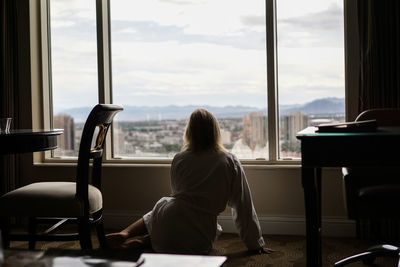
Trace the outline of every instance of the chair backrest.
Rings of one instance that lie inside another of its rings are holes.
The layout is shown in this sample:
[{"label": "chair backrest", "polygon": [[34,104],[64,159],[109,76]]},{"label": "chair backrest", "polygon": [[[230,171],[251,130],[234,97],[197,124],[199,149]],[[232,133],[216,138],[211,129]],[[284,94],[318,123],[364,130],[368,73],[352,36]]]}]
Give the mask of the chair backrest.
[{"label": "chair backrest", "polygon": [[[76,194],[84,203],[86,212],[89,204],[88,199],[88,185],[90,181],[89,176],[89,171],[90,159],[93,159],[93,166],[91,183],[98,188],[101,189],[101,174],[102,158],[106,135],[115,115],[124,109],[120,106],[111,104],[98,104],[91,111],[85,123],[82,133],[79,151],[76,179]],[[95,141],[93,146],[93,140]]]},{"label": "chair backrest", "polygon": [[400,109],[392,108],[382,108],[380,109],[370,109],[363,112],[359,114],[355,120],[355,121],[359,121],[370,120],[374,119],[377,121],[377,125],[380,126],[400,126]]}]

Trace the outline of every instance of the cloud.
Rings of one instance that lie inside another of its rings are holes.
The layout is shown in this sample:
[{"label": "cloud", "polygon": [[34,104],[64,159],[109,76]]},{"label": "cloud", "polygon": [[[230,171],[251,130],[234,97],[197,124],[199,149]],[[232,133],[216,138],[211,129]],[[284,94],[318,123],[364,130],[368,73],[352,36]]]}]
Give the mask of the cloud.
[{"label": "cloud", "polygon": [[336,32],[343,24],[343,10],[339,6],[335,4],[331,4],[327,9],[312,13],[307,14],[300,16],[290,18],[280,19],[278,23],[286,24],[291,27],[296,29],[303,30],[333,31]]},{"label": "cloud", "polygon": [[266,21],[265,16],[258,15],[254,15],[252,16],[248,15],[246,16],[242,16],[241,19],[242,23],[247,26],[254,26],[265,27]]},{"label": "cloud", "polygon": [[128,28],[124,28],[120,30],[117,31],[116,34],[123,34],[121,35],[130,34],[137,34],[138,32],[135,28],[129,27]]},{"label": "cloud", "polygon": [[59,19],[61,20],[53,20],[51,24],[51,26],[54,30],[54,28],[59,28],[72,27],[77,24],[76,23],[76,22],[72,20],[63,20]]},{"label": "cloud", "polygon": [[250,49],[265,50],[265,25],[263,31],[257,31],[250,29],[245,29],[234,34],[232,33],[228,35],[213,35],[193,34],[186,32],[185,27],[180,27],[172,25],[161,25],[153,21],[113,21],[111,23],[112,42],[152,42],[159,43],[157,42],[175,41],[182,44],[205,43],[227,46],[243,49]]},{"label": "cloud", "polygon": [[256,0],[248,0],[244,2],[240,0],[197,1],[169,0],[150,0],[142,1],[139,6],[137,2],[129,1],[113,0],[111,3],[111,16],[113,20],[122,21],[152,21],[161,26],[173,26],[183,28],[186,34],[199,35],[235,35],[248,26],[243,24],[241,17],[252,15],[262,16],[265,11],[264,2]]},{"label": "cloud", "polygon": [[184,6],[191,5],[195,5],[203,2],[203,3],[206,1],[192,0],[160,0],[160,2],[162,2],[178,5],[186,5]]},{"label": "cloud", "polygon": [[317,12],[310,12],[299,16],[285,17],[278,20],[277,28],[278,34],[278,46],[295,47],[308,47],[339,46],[343,47],[344,44],[342,40],[344,39],[343,32],[343,10],[336,4],[332,4],[327,8]]},{"label": "cloud", "polygon": [[67,0],[59,1],[51,1],[50,8],[51,16],[52,20],[57,19],[66,19],[70,20],[81,19],[85,19],[96,20],[96,9],[95,2],[91,1]]},{"label": "cloud", "polygon": [[[265,22],[263,1],[258,1],[254,5],[241,1],[191,1],[186,3],[181,0],[146,0],[139,5],[133,1],[118,2],[113,0],[111,6],[113,89],[114,100],[122,104],[158,105],[177,104],[193,104],[234,105],[241,104],[265,107],[267,91],[266,87]],[[336,6],[330,6],[318,12],[307,12],[303,15],[280,17],[278,28],[279,95],[281,103],[302,103],[319,97],[334,96],[342,97],[344,93],[343,79],[343,44],[340,40],[341,9]],[[58,16],[52,16],[53,28],[52,38],[54,85],[57,106],[70,105],[79,106],[91,101],[97,101],[97,63],[95,18],[91,15],[85,18],[85,14],[95,14],[94,5],[90,0],[91,7],[73,6],[79,2],[74,2],[65,11],[59,10]]]},{"label": "cloud", "polygon": [[176,42],[164,42],[160,43],[118,43],[113,46],[116,51],[113,55],[113,74],[114,90],[128,91],[135,87],[136,93],[143,92],[156,95],[192,95],[220,93],[230,97],[239,92],[246,93],[257,93],[266,94],[265,87],[266,82],[265,70],[265,51],[246,50],[220,45],[199,43],[183,44]]}]

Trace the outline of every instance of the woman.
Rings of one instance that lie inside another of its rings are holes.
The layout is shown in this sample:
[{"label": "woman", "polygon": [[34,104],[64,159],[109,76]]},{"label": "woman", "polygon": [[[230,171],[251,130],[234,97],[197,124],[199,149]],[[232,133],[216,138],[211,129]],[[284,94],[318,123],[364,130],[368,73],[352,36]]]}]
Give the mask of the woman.
[{"label": "woman", "polygon": [[232,215],[241,238],[249,250],[268,253],[272,251],[264,248],[265,243],[262,236],[258,219],[252,201],[251,195],[245,174],[240,163],[234,155],[226,151],[221,143],[220,130],[216,118],[209,112],[203,109],[197,109],[191,115],[186,127],[184,138],[185,144],[181,152],[175,155],[171,167],[171,180],[172,196],[161,198],[155,205],[152,211],[146,214],[140,219],[120,232],[106,235],[106,244],[111,248],[118,249],[139,247],[150,243],[154,251],[164,253],[203,254],[209,253],[218,234],[220,227],[217,223],[217,216],[229,205],[232,209]]}]

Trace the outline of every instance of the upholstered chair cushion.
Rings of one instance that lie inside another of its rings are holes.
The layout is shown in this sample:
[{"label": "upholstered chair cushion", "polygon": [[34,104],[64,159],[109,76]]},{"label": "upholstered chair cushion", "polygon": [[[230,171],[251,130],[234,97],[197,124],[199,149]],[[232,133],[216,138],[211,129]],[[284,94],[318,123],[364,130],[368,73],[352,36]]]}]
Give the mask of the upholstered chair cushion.
[{"label": "upholstered chair cushion", "polygon": [[[21,216],[44,217],[76,217],[83,216],[84,210],[83,201],[77,198],[76,193],[76,183],[72,182],[40,182],[27,185],[7,193],[0,198],[0,215],[5,216]],[[102,193],[95,187],[89,184],[89,212],[91,214],[102,209]]]}]

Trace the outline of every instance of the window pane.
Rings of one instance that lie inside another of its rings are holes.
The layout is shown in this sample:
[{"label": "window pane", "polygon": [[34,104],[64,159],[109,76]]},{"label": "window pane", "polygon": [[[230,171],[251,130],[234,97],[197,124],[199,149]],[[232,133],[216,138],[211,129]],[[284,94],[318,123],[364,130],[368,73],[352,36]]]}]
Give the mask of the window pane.
[{"label": "window pane", "polygon": [[344,121],[345,117],[344,62],[343,0],[309,0],[305,1],[289,0],[278,0],[277,5],[278,66],[278,75],[280,134],[280,158],[300,158],[300,144],[296,139],[296,133],[308,126],[324,123],[331,123]]},{"label": "window pane", "polygon": [[51,70],[52,92],[53,114],[53,128],[64,128],[64,134],[60,136],[58,141],[59,147],[54,153],[55,156],[77,156],[83,124],[92,107],[98,102],[97,56],[96,23],[96,10],[94,1],[78,0],[50,0],[51,35],[50,39],[51,55]]},{"label": "window pane", "polygon": [[195,108],[202,107],[208,109],[219,119],[224,146],[242,158],[267,158],[266,113],[267,92],[266,87],[265,1],[261,0],[241,1],[237,0],[181,1],[164,1],[160,0],[134,1],[112,0],[110,4],[111,14],[113,102],[124,106],[124,111],[119,114],[114,125],[114,157],[171,157],[181,149],[185,124],[190,114]]}]

